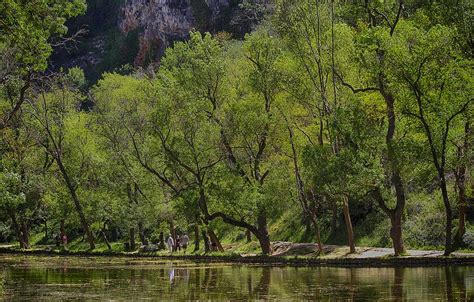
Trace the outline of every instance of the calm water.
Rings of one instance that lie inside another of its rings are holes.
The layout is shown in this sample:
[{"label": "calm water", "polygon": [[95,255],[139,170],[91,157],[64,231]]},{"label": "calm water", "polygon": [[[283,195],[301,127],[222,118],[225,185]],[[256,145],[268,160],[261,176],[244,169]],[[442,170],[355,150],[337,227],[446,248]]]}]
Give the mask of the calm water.
[{"label": "calm water", "polygon": [[247,266],[227,264],[196,264],[187,262],[120,259],[0,256],[1,271],[1,292],[7,301],[46,300],[50,301],[65,300],[81,301],[88,300],[115,301],[162,300],[303,300],[358,301],[374,300],[379,301],[474,301],[474,267],[428,268],[359,268],[355,269],[333,268],[306,268]]}]

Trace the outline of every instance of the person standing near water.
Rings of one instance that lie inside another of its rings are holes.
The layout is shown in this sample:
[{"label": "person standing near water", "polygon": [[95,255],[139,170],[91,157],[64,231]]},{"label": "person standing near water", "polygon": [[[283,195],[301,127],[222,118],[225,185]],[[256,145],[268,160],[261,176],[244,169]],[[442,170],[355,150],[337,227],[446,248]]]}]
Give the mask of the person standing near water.
[{"label": "person standing near water", "polygon": [[169,236],[167,240],[168,250],[169,248],[170,253],[172,253],[174,248],[174,241],[170,233]]},{"label": "person standing near water", "polygon": [[186,253],[186,250],[189,242],[189,238],[187,234],[186,233],[182,236],[181,241],[181,243],[184,253]]}]

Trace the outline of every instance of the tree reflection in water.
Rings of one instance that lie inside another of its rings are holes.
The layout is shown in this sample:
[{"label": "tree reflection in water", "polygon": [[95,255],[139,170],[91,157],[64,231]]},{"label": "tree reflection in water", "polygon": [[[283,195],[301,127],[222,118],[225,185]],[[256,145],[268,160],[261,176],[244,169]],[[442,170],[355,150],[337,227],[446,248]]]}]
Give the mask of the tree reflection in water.
[{"label": "tree reflection in water", "polygon": [[226,264],[200,264],[181,262],[156,261],[145,265],[138,262],[131,265],[116,260],[112,262],[88,261],[73,259],[62,261],[51,259],[39,261],[35,258],[21,258],[5,259],[0,256],[0,267],[2,267],[3,286],[0,291],[6,300],[26,300],[40,297],[44,300],[66,299],[125,300],[153,299],[176,300],[337,300],[351,301],[370,300],[403,301],[409,300],[422,301],[444,300],[451,301],[474,301],[474,267],[384,268],[329,268],[249,266]]}]

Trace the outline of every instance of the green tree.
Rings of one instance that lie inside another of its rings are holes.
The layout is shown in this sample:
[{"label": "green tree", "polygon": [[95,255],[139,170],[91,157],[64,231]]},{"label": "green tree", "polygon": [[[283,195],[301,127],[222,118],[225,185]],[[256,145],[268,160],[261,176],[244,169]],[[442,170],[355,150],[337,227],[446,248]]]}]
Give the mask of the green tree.
[{"label": "green tree", "polygon": [[86,5],[84,0],[25,1],[7,0],[0,3],[0,51],[2,58],[0,65],[1,90],[0,99],[0,129],[4,128],[9,125],[22,106],[33,83],[47,67],[47,59],[51,55],[54,44],[61,44],[60,37],[67,33],[67,29],[64,25],[67,19],[78,15],[85,11]]},{"label": "green tree", "polygon": [[88,118],[85,113],[78,112],[79,106],[83,99],[83,95],[76,89],[68,78],[64,76],[51,83],[50,86],[45,86],[43,91],[39,94],[37,99],[28,103],[28,113],[31,124],[29,125],[34,132],[33,136],[55,162],[62,178],[68,190],[80,220],[81,225],[89,243],[91,251],[95,248],[95,237],[90,227],[90,223],[85,216],[83,204],[78,193],[81,183],[81,176],[93,173],[90,160],[86,155],[94,155],[94,150],[86,150],[89,148],[94,148],[87,139],[87,134],[80,132],[84,130],[84,123]]},{"label": "green tree", "polygon": [[[288,90],[298,97],[302,95],[307,97],[299,100],[313,117],[313,123],[317,125],[317,143],[321,146],[329,145],[333,155],[337,157],[344,147],[339,131],[334,125],[338,117],[338,112],[343,104],[339,94],[336,79],[336,69],[346,67],[340,64],[344,61],[337,58],[341,54],[341,59],[345,59],[342,46],[350,42],[350,34],[348,28],[343,26],[335,26],[335,16],[334,3],[321,3],[317,1],[279,1],[275,21],[276,27],[281,34],[295,60],[302,71],[297,71],[300,84],[294,87],[289,87]],[[349,207],[347,194],[326,194],[320,190],[320,194],[315,196],[322,200],[328,199],[332,203],[334,219],[333,232],[335,231],[335,223],[337,219],[337,203],[341,204],[345,220],[348,242],[351,252],[355,252],[355,243]],[[295,87],[303,87],[307,93],[295,92]]]},{"label": "green tree", "polygon": [[388,46],[387,56],[391,74],[396,79],[398,95],[403,102],[403,113],[419,122],[420,129],[426,139],[437,175],[438,184],[442,194],[446,217],[446,232],[445,255],[449,255],[453,250],[452,240],[453,212],[449,194],[446,174],[454,169],[447,166],[455,162],[456,149],[453,142],[464,136],[465,123],[461,119],[463,112],[468,112],[473,101],[473,87],[472,77],[469,73],[472,68],[472,62],[461,57],[454,45],[454,35],[450,29],[442,26],[434,26],[427,30],[417,27],[414,23],[408,21],[400,23],[400,30]]}]

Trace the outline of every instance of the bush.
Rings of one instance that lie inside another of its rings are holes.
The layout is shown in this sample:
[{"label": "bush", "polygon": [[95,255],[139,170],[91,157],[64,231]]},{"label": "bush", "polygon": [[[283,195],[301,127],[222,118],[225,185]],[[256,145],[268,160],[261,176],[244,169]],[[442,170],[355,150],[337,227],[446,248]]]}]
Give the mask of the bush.
[{"label": "bush", "polygon": [[444,207],[438,192],[429,195],[423,193],[411,195],[409,199],[407,200],[406,215],[403,227],[405,240],[406,245],[413,248],[428,246],[443,246],[445,239],[445,220]]},{"label": "bush", "polygon": [[466,245],[466,247],[470,249],[474,249],[474,231],[472,230],[466,230],[466,232],[463,237],[463,241]]}]

